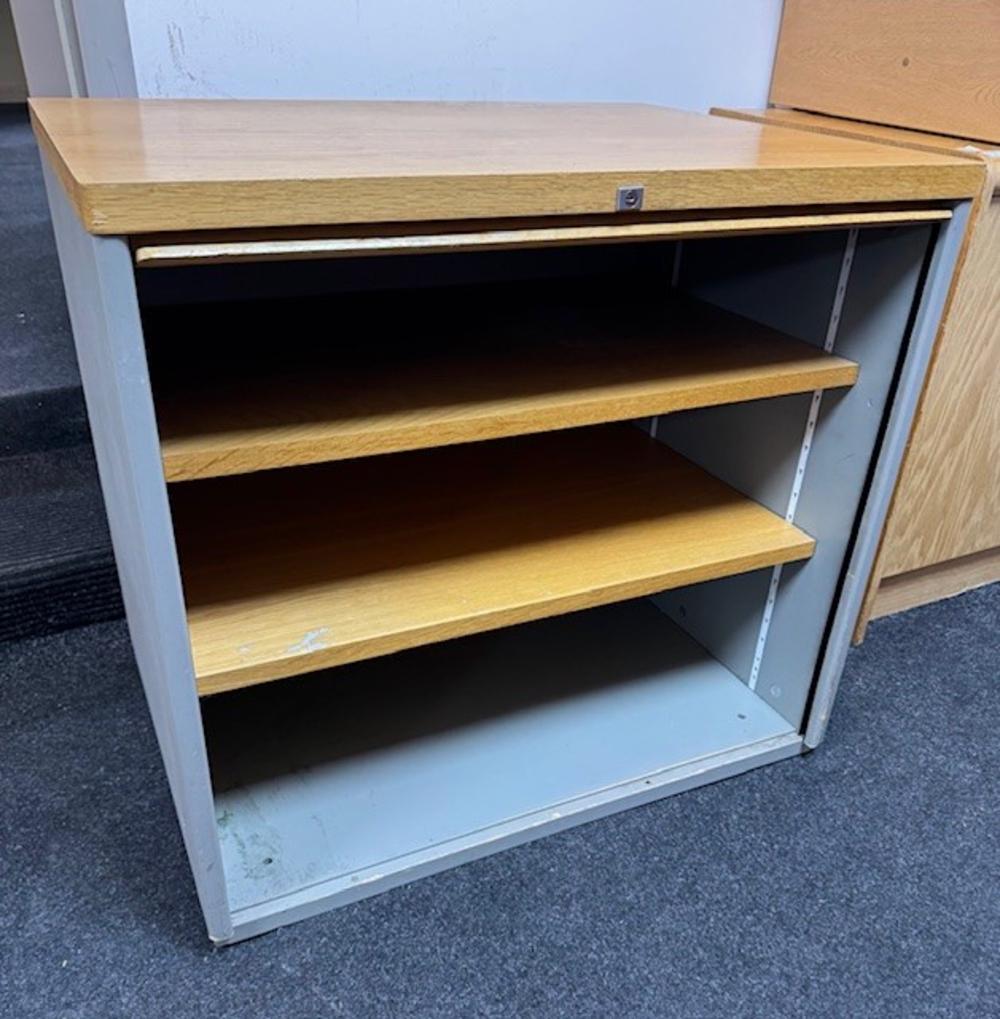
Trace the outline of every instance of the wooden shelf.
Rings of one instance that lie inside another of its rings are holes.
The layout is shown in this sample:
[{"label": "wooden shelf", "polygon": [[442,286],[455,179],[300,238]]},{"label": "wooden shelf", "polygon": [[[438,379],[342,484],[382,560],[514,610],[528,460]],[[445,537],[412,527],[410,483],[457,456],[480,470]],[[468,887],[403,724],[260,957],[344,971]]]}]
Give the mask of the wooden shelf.
[{"label": "wooden shelf", "polygon": [[[331,303],[227,306],[151,317],[148,327],[165,473],[168,481],[181,481],[580,426],[850,384],[857,378],[857,365],[748,320],[692,300],[656,294],[636,300],[620,293],[616,284],[604,281],[530,287],[520,284],[343,297]],[[192,314],[201,321],[198,333],[190,336]],[[613,292],[587,296],[587,288]]]},{"label": "wooden shelf", "polygon": [[810,556],[815,542],[794,526],[726,486],[632,426],[615,426],[429,451],[179,486],[172,489],[172,503],[199,693],[210,694],[512,624],[612,602]]}]

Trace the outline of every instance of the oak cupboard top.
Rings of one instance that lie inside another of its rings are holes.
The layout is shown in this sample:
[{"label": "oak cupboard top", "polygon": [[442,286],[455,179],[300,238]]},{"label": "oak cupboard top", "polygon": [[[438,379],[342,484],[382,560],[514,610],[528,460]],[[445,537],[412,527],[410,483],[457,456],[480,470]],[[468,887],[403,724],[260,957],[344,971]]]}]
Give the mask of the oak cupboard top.
[{"label": "oak cupboard top", "polygon": [[981,183],[983,168],[958,156],[889,148],[855,140],[732,121],[645,105],[195,100],[149,100],[40,98],[30,101],[36,135],[88,230],[101,235],[164,231],[613,213],[618,186],[644,185],[646,211],[959,199],[975,195]]}]

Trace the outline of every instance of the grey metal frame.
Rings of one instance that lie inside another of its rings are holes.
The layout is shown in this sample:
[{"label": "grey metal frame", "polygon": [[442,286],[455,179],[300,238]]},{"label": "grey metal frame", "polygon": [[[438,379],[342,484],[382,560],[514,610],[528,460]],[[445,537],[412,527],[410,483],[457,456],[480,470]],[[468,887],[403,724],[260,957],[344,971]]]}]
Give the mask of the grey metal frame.
[{"label": "grey metal frame", "polygon": [[216,941],[230,937],[232,927],[216,827],[214,805],[165,479],[163,473],[130,247],[123,239],[92,236],[84,230],[53,172],[45,166],[45,179],[101,482],[134,651],[209,934]]},{"label": "grey metal frame", "polygon": [[[862,231],[855,256],[853,273],[845,299],[835,351],[862,364],[861,378],[849,391],[825,394],[795,520],[807,531],[823,538],[807,568],[784,570],[758,678],[757,693],[777,707],[780,700],[795,712],[795,724],[802,724],[823,650],[824,631],[836,601],[845,560],[855,539],[867,482],[877,458],[880,432],[893,398],[894,380],[909,339],[907,331],[916,303],[922,300],[920,288],[923,264],[934,238],[932,228],[900,228],[890,231]],[[816,613],[821,611],[822,625],[816,625]]]},{"label": "grey metal frame", "polygon": [[805,745],[811,749],[817,747],[824,737],[855,624],[858,616],[910,432],[968,223],[972,202],[956,204],[951,220],[941,227],[932,255],[913,328],[906,351],[888,421],[847,568],[845,582],[835,607],[825,652],[818,674],[805,732]]}]

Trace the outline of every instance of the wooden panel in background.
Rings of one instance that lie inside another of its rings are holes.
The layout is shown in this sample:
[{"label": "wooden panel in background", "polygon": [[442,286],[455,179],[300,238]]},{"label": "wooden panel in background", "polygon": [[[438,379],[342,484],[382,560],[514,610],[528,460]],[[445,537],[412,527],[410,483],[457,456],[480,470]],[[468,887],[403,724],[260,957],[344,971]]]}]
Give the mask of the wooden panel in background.
[{"label": "wooden panel in background", "polygon": [[123,234],[233,228],[614,213],[619,186],[644,185],[644,211],[932,200],[966,197],[976,192],[980,179],[973,166],[946,155],[887,148],[853,140],[771,129],[651,106],[618,104],[548,104],[187,100],[80,100],[44,98],[30,102],[36,134],[87,229],[94,233]]},{"label": "wooden panel in background", "polygon": [[[999,195],[985,206],[976,224],[956,288],[902,471],[885,537],[882,575],[890,576],[1000,546],[1000,199]],[[992,165],[994,180],[1000,178],[1000,159]]]},{"label": "wooden panel in background", "polygon": [[770,103],[873,122],[1000,143],[1000,2],[992,0],[785,0],[770,94]]},{"label": "wooden panel in background", "polygon": [[1000,581],[1000,548],[992,548],[972,555],[939,563],[922,569],[883,578],[875,596],[870,618],[877,618],[957,595],[980,586]]},{"label": "wooden panel in background", "polygon": [[664,589],[810,557],[815,543],[806,534],[627,424],[223,479],[173,487],[171,496],[199,692],[207,694],[372,657],[462,635],[649,594]]},{"label": "wooden panel in background", "polygon": [[851,384],[857,377],[857,365],[743,318],[686,298],[664,299],[663,292],[623,299],[614,280],[585,283],[517,284],[366,294],[307,302],[202,306],[195,326],[188,308],[169,314],[148,313],[146,330],[154,367],[154,383],[165,473],[168,481],[180,481],[581,426]]},{"label": "wooden panel in background", "polygon": [[709,111],[713,115],[779,127],[797,128],[835,136],[858,139],[934,152],[966,155],[971,159],[977,158],[985,143],[979,141],[895,127],[781,107],[739,109],[714,107]]}]

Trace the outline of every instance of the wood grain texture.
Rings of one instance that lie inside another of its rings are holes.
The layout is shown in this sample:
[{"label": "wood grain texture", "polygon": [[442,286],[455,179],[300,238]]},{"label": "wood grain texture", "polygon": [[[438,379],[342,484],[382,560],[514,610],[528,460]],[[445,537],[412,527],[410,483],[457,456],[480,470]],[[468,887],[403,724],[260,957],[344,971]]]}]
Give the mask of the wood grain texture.
[{"label": "wood grain texture", "polygon": [[207,694],[393,652],[462,635],[652,593],[659,590],[808,557],[815,545],[810,537],[627,424],[565,433],[371,459],[176,486],[171,494],[199,692]]},{"label": "wood grain texture", "polygon": [[278,236],[249,238],[236,234],[224,239],[206,240],[196,235],[181,241],[166,238],[160,243],[143,240],[133,246],[136,265],[141,268],[318,259],[381,255],[443,253],[669,240],[861,227],[948,220],[951,214],[947,209],[897,209],[800,215],[744,216],[732,218],[635,222],[471,230],[459,232],[325,236]]},{"label": "wood grain texture", "polygon": [[799,109],[925,131],[1000,143],[1000,3],[992,0],[785,0],[769,102]]},{"label": "wood grain texture", "polygon": [[921,569],[884,578],[878,590],[871,614],[872,618],[882,617],[963,593],[974,588],[1000,581],[1000,548],[992,548],[982,552],[943,562]]},{"label": "wood grain texture", "polygon": [[[330,300],[259,305],[255,302],[201,309],[199,326],[192,330],[190,309],[147,317],[147,338],[152,354],[164,469],[171,482],[574,427],[850,384],[857,378],[857,365],[745,319],[690,299],[664,300],[662,292],[644,300],[622,301],[619,291],[587,294],[596,285],[575,283],[515,284],[345,296]],[[274,357],[274,337],[290,336],[279,362]]]},{"label": "wood grain texture", "polygon": [[858,120],[781,107],[750,109],[714,107],[709,111],[712,115],[779,127],[805,129],[825,134],[911,148],[925,151],[968,156],[973,159],[981,157],[991,150],[988,142],[889,126]]},{"label": "wood grain texture", "polygon": [[[1000,258],[1000,197],[995,197],[982,210],[971,236],[965,261],[939,341],[939,346],[900,477],[893,509],[887,525],[883,574],[890,576],[1000,546]],[[1000,160],[993,161],[993,179],[1000,179]]]},{"label": "wood grain texture", "polygon": [[946,155],[891,149],[851,140],[779,130],[649,106],[614,104],[545,104],[180,100],[82,100],[43,98],[30,103],[35,132],[89,232],[114,234],[335,223],[414,221],[614,212],[618,186],[641,184],[645,187],[644,211],[757,207],[794,204],[858,203],[968,197],[977,190],[980,175],[973,165]]}]

